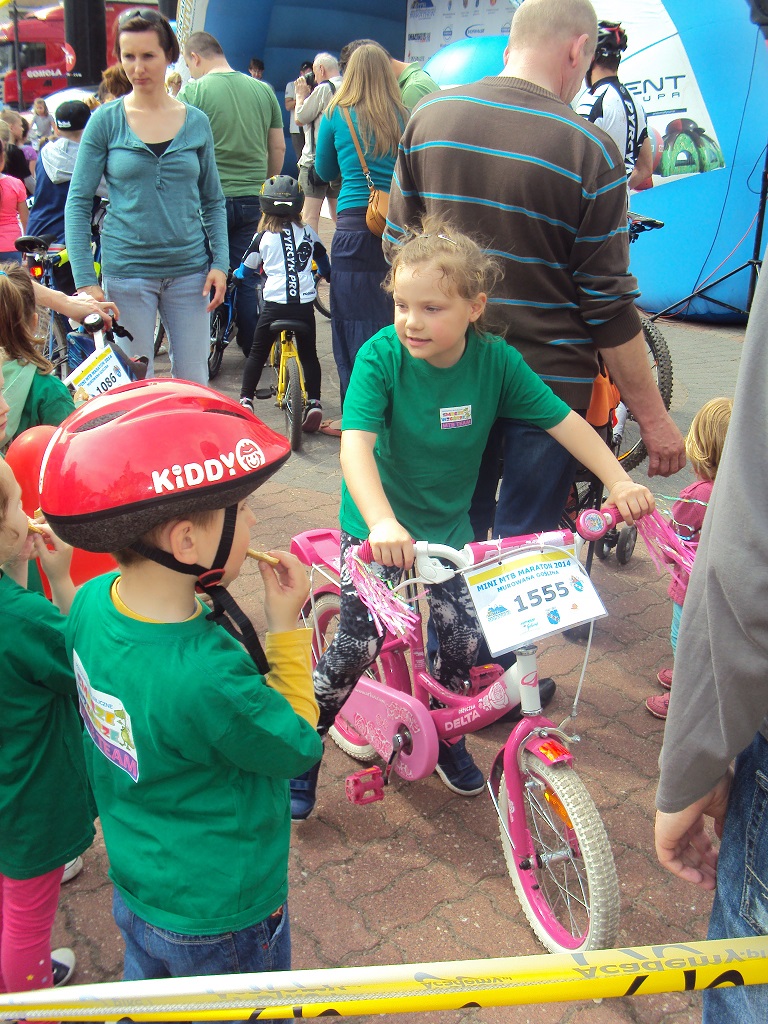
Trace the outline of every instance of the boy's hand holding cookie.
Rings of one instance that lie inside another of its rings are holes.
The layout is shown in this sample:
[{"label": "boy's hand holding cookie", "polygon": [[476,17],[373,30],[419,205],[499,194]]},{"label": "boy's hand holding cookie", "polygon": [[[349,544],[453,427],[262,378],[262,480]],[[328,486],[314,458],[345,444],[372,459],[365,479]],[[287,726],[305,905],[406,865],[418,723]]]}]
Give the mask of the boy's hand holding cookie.
[{"label": "boy's hand holding cookie", "polygon": [[268,564],[265,560],[259,559],[258,564],[264,585],[265,593],[264,607],[268,632],[275,633],[296,630],[300,613],[309,596],[309,581],[305,568],[296,556],[284,551],[276,550],[268,553],[279,561],[277,565]]}]

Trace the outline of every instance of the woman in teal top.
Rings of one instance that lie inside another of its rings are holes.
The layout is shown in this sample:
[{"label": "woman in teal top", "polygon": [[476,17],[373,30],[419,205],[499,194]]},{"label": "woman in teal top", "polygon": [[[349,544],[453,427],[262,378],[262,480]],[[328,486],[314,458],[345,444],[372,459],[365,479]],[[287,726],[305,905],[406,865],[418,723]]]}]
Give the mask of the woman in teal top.
[{"label": "woman in teal top", "polygon": [[150,8],[121,17],[115,51],[134,90],[125,97],[100,107],[92,116],[83,135],[66,205],[66,240],[77,287],[102,300],[104,296],[95,276],[90,245],[90,224],[93,196],[102,173],[108,185],[110,203],[102,230],[102,266],[105,294],[120,307],[122,322],[134,337],[130,355],[148,357],[150,376],[153,369],[153,342],[157,312],[161,315],[169,337],[173,376],[206,384],[208,380],[209,312],[222,302],[226,286],[228,251],[225,203],[215,163],[212,134],[206,115],[170,97],[165,88],[166,67],[180,56],[178,43],[167,20]]},{"label": "woman in teal top", "polygon": [[333,352],[338,369],[343,403],[356,354],[363,343],[392,321],[392,301],[381,288],[388,269],[379,238],[371,233],[365,222],[369,191],[351,134],[342,111],[349,112],[375,186],[389,193],[399,141],[409,114],[401,102],[397,81],[384,51],[379,46],[364,44],[351,55],[343,81],[321,122],[316,145],[315,171],[326,181],[335,180],[341,173],[342,185],[337,205],[337,222],[331,249],[332,274],[331,299]]}]

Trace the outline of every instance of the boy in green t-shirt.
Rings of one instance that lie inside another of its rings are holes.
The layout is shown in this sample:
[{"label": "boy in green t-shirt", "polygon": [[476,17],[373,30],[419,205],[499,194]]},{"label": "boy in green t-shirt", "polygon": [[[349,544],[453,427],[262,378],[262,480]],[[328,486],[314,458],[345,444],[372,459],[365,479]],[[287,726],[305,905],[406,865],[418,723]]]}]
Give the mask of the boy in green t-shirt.
[{"label": "boy in green t-shirt", "polygon": [[[86,760],[102,823],[114,888],[113,911],[126,943],[125,980],[284,969],[290,968],[290,938],[286,899],[290,820],[288,779],[318,761],[321,751],[310,671],[310,630],[294,628],[309,588],[299,560],[280,551],[261,564],[268,629],[265,658],[251,624],[224,587],[237,577],[247,553],[253,517],[246,498],[289,457],[289,444],[235,402],[189,382],[153,380],[120,388],[83,406],[66,420],[46,454],[41,501],[47,520],[80,548],[113,552],[121,571],[89,580],[76,595],[67,629],[67,644],[75,672],[84,723]],[[215,609],[208,616],[195,591],[208,593]]]}]

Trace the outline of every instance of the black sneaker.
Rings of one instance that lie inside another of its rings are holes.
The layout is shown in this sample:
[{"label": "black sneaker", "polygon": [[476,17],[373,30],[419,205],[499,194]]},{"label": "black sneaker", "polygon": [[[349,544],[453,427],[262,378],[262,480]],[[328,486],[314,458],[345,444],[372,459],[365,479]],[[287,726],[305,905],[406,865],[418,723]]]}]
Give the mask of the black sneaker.
[{"label": "black sneaker", "polygon": [[313,433],[317,431],[322,421],[323,415],[322,406],[318,400],[308,400],[303,415],[302,430],[307,433]]},{"label": "black sneaker", "polygon": [[476,765],[466,747],[465,739],[463,737],[452,745],[442,740],[439,744],[438,761],[435,770],[439,777],[450,790],[462,796],[477,796],[485,790],[485,780],[483,775]]},{"label": "black sneaker", "polygon": [[246,397],[241,397],[239,400],[239,404],[248,410],[249,412],[254,413],[254,405],[253,400]]},{"label": "black sneaker", "polygon": [[52,951],[51,956],[51,961],[54,987],[59,987],[68,983],[74,972],[76,960],[74,952],[70,948],[63,947]]}]

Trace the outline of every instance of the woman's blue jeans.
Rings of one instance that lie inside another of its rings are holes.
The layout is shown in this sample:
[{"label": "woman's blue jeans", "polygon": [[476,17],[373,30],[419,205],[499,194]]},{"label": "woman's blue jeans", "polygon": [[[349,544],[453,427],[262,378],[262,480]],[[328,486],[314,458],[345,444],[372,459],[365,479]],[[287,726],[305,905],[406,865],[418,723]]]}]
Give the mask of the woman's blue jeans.
[{"label": "woman's blue jeans", "polygon": [[208,271],[203,270],[182,277],[161,279],[104,277],[104,290],[108,298],[116,303],[120,312],[120,322],[134,337],[133,342],[117,339],[132,357],[144,356],[149,360],[147,377],[154,376],[154,337],[158,310],[167,331],[172,377],[204,384],[208,384],[208,369],[207,362],[210,345],[210,314],[205,310],[211,298],[202,292]]}]

